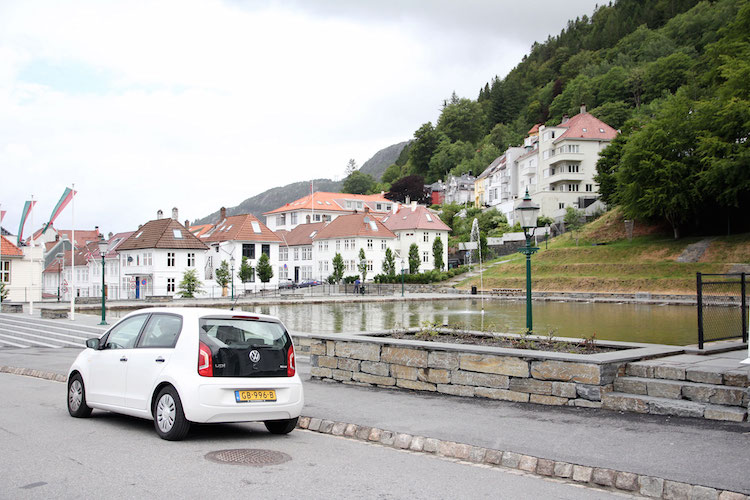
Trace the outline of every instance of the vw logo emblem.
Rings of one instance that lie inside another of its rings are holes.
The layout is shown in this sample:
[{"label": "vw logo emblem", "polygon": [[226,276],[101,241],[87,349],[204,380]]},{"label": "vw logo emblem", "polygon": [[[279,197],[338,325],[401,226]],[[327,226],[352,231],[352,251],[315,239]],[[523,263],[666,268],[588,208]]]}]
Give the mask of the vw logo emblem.
[{"label": "vw logo emblem", "polygon": [[257,350],[252,350],[249,354],[249,356],[250,360],[254,363],[256,363],[260,360],[261,356],[259,351]]}]

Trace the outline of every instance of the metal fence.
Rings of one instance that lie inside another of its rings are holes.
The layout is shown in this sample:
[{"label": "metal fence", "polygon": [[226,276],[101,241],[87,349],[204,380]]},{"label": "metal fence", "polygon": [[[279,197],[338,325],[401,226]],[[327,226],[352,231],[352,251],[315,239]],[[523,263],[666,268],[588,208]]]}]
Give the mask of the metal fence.
[{"label": "metal fence", "polygon": [[698,336],[699,349],[703,349],[705,342],[724,340],[741,337],[744,343],[748,341],[748,325],[746,291],[746,273],[724,274],[710,274],[696,273],[697,288]]}]

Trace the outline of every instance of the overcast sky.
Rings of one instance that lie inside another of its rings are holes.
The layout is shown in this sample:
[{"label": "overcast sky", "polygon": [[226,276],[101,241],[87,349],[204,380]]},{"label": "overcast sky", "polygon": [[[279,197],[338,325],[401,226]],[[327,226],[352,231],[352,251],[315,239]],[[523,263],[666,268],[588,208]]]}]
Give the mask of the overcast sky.
[{"label": "overcast sky", "polygon": [[[0,4],[0,204],[8,213],[2,225],[15,234],[25,199],[39,200],[34,215],[35,227],[46,221],[66,186],[76,185],[75,224],[79,230],[100,226],[104,232],[126,231],[178,206],[180,221],[202,217],[222,206],[231,206],[272,187],[316,177],[342,178],[349,157],[361,165],[382,147],[409,139],[421,124],[438,119],[440,104],[453,93],[475,99],[480,87],[495,75],[504,76],[528,52],[532,43],[559,33],[569,19],[593,13],[595,0],[518,2],[494,0],[409,0],[167,1],[67,1],[3,0]],[[66,208],[55,226],[70,228],[71,207]]]}]

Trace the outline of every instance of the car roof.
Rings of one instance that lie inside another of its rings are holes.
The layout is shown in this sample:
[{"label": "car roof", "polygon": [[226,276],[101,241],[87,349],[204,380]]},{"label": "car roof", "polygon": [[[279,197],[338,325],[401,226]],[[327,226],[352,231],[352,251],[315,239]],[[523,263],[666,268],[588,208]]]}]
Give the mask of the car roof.
[{"label": "car roof", "polygon": [[223,316],[227,317],[238,316],[246,316],[271,321],[281,321],[275,316],[239,310],[234,310],[218,308],[196,307],[150,307],[148,308],[138,309],[127,314],[122,319],[135,315],[140,314],[160,313],[167,314],[174,314],[179,315],[185,318],[197,318],[211,316]]}]

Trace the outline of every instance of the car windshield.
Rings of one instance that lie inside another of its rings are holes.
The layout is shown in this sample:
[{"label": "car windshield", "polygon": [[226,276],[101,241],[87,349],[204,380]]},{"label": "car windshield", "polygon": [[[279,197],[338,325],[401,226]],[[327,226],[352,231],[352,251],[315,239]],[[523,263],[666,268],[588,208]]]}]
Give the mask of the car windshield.
[{"label": "car windshield", "polygon": [[287,342],[287,333],[280,323],[248,318],[201,318],[200,323],[201,333],[227,346],[231,345],[246,346],[254,345],[284,347]]}]

